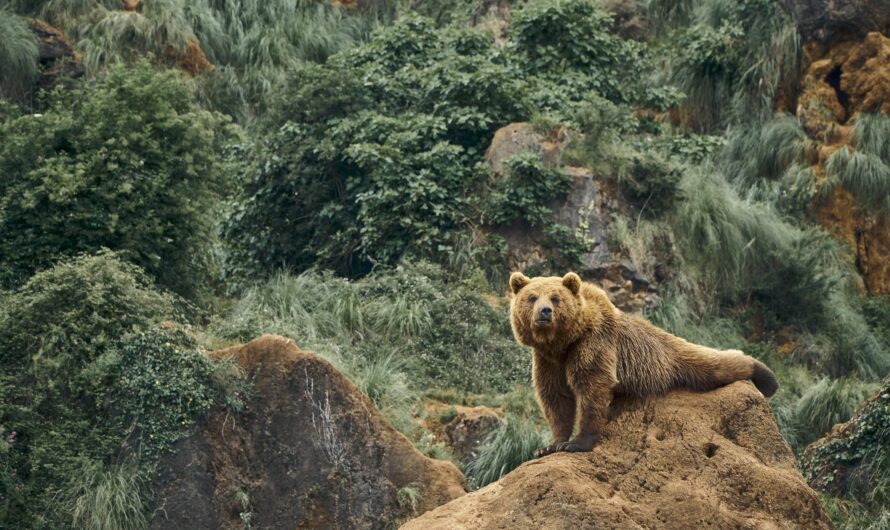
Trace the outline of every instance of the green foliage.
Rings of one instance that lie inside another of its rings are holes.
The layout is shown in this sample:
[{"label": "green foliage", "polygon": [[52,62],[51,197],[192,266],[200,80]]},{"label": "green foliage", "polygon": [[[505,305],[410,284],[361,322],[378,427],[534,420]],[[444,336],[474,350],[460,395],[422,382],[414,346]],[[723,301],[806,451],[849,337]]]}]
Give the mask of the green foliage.
[{"label": "green foliage", "polygon": [[245,292],[228,316],[212,325],[214,332],[224,337],[246,340],[262,333],[275,333],[290,337],[303,347],[329,358],[370,393],[386,400],[386,394],[411,396],[410,392],[399,391],[408,382],[415,389],[423,385],[480,392],[505,391],[518,381],[528,380],[530,358],[511,336],[506,307],[494,307],[473,289],[456,282],[439,267],[420,263],[376,272],[356,282],[310,272],[297,276],[279,275]]},{"label": "green foliage", "polygon": [[859,406],[875,389],[875,385],[865,383],[849,378],[832,380],[827,378],[823,378],[806,389],[800,399],[796,402],[794,412],[794,420],[799,423],[799,430],[806,432],[808,437],[796,440],[802,446],[827,433],[833,425],[849,420]]},{"label": "green foliage", "polygon": [[499,427],[487,435],[486,439],[478,449],[478,456],[468,464],[466,474],[471,488],[478,489],[497,480],[534,456],[534,452],[547,444],[547,432],[539,430],[535,423],[521,417],[508,415],[505,422]]},{"label": "green foliage", "polygon": [[72,94],[55,93],[45,114],[23,116],[0,123],[0,169],[5,177],[0,185],[0,268],[0,282],[7,286],[20,285],[31,273],[49,266],[59,258],[106,247],[144,268],[163,286],[192,299],[206,290],[212,269],[213,213],[223,181],[218,153],[223,139],[220,116],[198,110],[191,89],[177,74],[158,72],[143,62],[134,68],[112,67],[107,76]]},{"label": "green foliage", "polygon": [[593,0],[580,0],[571,2],[555,1],[532,2],[513,17],[510,29],[510,47],[516,52],[527,71],[548,80],[558,81],[564,98],[581,100],[586,92],[594,92],[610,100],[618,102],[632,102],[641,99],[641,68],[643,57],[643,48],[635,42],[622,39],[611,33],[611,17]]},{"label": "green foliage", "polygon": [[0,72],[4,72],[0,80],[0,98],[7,98],[14,99],[23,97],[31,88],[38,73],[38,50],[36,38],[26,24],[24,19],[14,15],[0,5],[0,51]]},{"label": "green foliage", "polygon": [[545,228],[551,221],[551,211],[547,204],[554,199],[562,197],[570,190],[572,182],[570,175],[564,171],[547,166],[540,153],[529,151],[503,160],[505,176],[496,180],[491,193],[487,216],[493,224],[504,224],[516,220],[524,220],[534,227]]},{"label": "green foliage", "polygon": [[[709,0],[695,4],[687,3],[679,11],[686,13],[672,36],[670,78],[688,96],[682,107],[698,131],[715,131],[730,122],[747,122],[765,119],[772,110],[774,101],[781,90],[792,86],[799,77],[802,61],[801,43],[792,21],[777,3],[767,0]],[[658,2],[662,7],[669,3]]]},{"label": "green foliage", "polygon": [[789,167],[801,160],[810,143],[798,120],[791,115],[780,115],[774,119],[760,125],[741,129],[733,134],[722,156],[724,162],[723,167],[729,180],[738,184],[744,188],[749,188],[763,180],[772,181],[781,179]]},{"label": "green foliage", "polygon": [[[135,513],[147,498],[138,485],[144,480],[129,472],[134,465],[144,472],[151,469],[157,457],[215,402],[235,402],[239,396],[223,396],[223,389],[242,391],[244,385],[221,380],[241,375],[210,361],[184,332],[152,330],[156,323],[173,315],[172,298],[155,291],[142,271],[109,253],[70,259],[32,277],[23,287],[7,296],[0,313],[0,426],[17,434],[8,439],[0,463],[17,481],[0,481],[6,519],[20,521],[22,526],[67,527],[123,527],[144,517]],[[117,468],[111,462],[127,463]]]},{"label": "green foliage", "polygon": [[82,256],[63,262],[48,270],[35,275],[19,290],[9,295],[0,314],[0,362],[6,370],[19,369],[28,366],[41,381],[77,377],[80,371],[94,363],[114,347],[114,341],[135,329],[145,329],[173,314],[173,301],[170,296],[156,292],[150,281],[138,267],[121,261],[115,254],[105,252],[94,256]]},{"label": "green foliage", "polygon": [[849,496],[859,500],[871,510],[886,511],[890,508],[890,435],[890,392],[886,379],[881,389],[866,404],[851,421],[851,427],[809,450],[801,462],[802,470],[812,485],[818,489],[840,496]]}]

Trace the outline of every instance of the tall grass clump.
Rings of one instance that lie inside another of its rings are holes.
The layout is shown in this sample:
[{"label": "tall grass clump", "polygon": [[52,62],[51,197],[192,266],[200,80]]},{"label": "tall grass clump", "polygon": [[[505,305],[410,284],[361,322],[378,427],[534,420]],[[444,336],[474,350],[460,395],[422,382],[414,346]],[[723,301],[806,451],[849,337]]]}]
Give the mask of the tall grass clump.
[{"label": "tall grass clump", "polygon": [[478,449],[478,456],[467,465],[466,473],[471,488],[477,489],[497,480],[534,456],[535,451],[547,444],[548,435],[545,430],[540,430],[534,422],[521,417],[508,415],[505,422],[498,428],[490,433]]},{"label": "tall grass clump", "polygon": [[890,164],[890,117],[882,114],[862,113],[857,118],[854,127],[854,141],[857,148],[862,151],[879,157],[885,163]]},{"label": "tall grass clump", "polygon": [[825,170],[830,180],[830,184],[840,184],[854,195],[858,203],[869,209],[879,211],[890,211],[890,166],[876,154],[861,150],[852,151],[843,146],[830,156],[825,165]]},{"label": "tall grass clump", "polygon": [[147,480],[144,472],[135,466],[129,465],[119,465],[107,466],[97,462],[87,462],[71,477],[71,481],[61,497],[72,515],[72,526],[86,530],[134,530],[148,527],[146,506],[148,501]]},{"label": "tall grass clump", "polygon": [[870,396],[878,386],[872,383],[864,383],[854,378],[847,377],[839,379],[822,378],[807,388],[793,407],[793,421],[797,423],[799,432],[806,434],[797,440],[802,446],[816,439],[829,431],[833,425],[849,420],[869,395]]},{"label": "tall grass clump", "polygon": [[723,162],[721,166],[729,180],[745,189],[750,188],[763,181],[776,181],[782,179],[789,167],[801,160],[810,144],[805,132],[795,117],[785,114],[767,122],[750,127],[744,127],[731,134],[729,142],[721,155]]},{"label": "tall grass clump", "polygon": [[703,273],[717,294],[733,296],[755,284],[761,274],[771,269],[776,262],[777,257],[790,251],[799,234],[795,228],[783,220],[773,208],[766,204],[740,198],[720,173],[704,167],[689,171],[684,176],[679,185],[685,200],[680,203],[674,213],[672,224],[684,257]]},{"label": "tall grass clump", "polygon": [[7,98],[14,99],[22,97],[31,87],[35,80],[38,73],[38,49],[36,37],[27,26],[25,20],[0,6],[0,73],[0,98]]}]

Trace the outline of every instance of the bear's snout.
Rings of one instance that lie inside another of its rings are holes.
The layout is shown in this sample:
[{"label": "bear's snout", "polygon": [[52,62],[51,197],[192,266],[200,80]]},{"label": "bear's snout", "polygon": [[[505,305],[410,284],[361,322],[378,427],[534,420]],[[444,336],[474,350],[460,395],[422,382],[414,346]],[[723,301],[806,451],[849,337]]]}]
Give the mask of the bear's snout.
[{"label": "bear's snout", "polygon": [[535,324],[538,326],[546,326],[552,323],[553,312],[553,308],[549,306],[545,305],[537,308],[535,318]]}]

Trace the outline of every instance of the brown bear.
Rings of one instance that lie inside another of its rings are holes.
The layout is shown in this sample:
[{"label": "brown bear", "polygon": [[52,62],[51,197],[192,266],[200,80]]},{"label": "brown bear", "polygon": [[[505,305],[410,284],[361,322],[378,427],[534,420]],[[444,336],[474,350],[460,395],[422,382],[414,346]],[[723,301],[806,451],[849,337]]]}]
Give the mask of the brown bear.
[{"label": "brown bear", "polygon": [[[607,420],[608,408],[614,396],[640,397],[663,394],[674,388],[709,390],[740,380],[751,380],[765,397],[772,396],[779,386],[774,374],[765,364],[737,350],[718,350],[690,343],[658,328],[642,318],[624,313],[613,305],[604,291],[571,272],[562,277],[539,277],[531,279],[515,271],[508,282],[514,295],[511,305],[511,322],[514,335],[519,342],[533,348],[533,379],[538,399],[551,428],[553,443],[538,451],[538,457],[558,451],[578,452],[591,450]],[[580,413],[579,434],[570,440],[575,425],[576,411]]]}]

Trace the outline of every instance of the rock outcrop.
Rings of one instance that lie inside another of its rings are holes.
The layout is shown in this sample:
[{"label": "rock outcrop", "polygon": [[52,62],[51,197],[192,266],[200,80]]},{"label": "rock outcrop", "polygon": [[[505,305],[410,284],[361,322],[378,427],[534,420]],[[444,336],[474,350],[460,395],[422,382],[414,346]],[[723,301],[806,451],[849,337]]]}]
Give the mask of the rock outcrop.
[{"label": "rock outcrop", "polygon": [[[567,166],[562,168],[572,177],[572,185],[565,197],[552,201],[548,206],[553,213],[553,222],[565,225],[574,233],[582,235],[590,244],[590,250],[581,257],[581,264],[576,270],[585,280],[596,282],[604,288],[618,307],[627,312],[638,312],[657,303],[655,279],[644,277],[631,263],[611,253],[608,247],[608,229],[614,214],[631,212],[630,206],[611,182],[596,176],[587,168]],[[527,151],[539,152],[545,165],[561,166],[562,155],[570,141],[570,132],[562,127],[545,135],[537,131],[531,123],[519,122],[505,126],[496,132],[486,154],[488,163],[495,175],[504,176],[504,160]],[[516,222],[493,229],[508,245],[507,267],[513,270],[532,270],[549,259],[552,252],[544,243],[546,235],[522,222]],[[658,269],[660,265],[652,264],[651,269]]]},{"label": "rock outcrop", "polygon": [[[810,42],[806,49],[809,62],[800,83],[801,91],[797,99],[796,115],[810,139],[815,142],[817,154],[812,162],[815,174],[820,177],[824,176],[825,163],[834,152],[841,148],[853,148],[853,122],[862,113],[890,113],[890,38],[878,32],[870,32],[861,37],[842,34],[833,36],[829,47],[817,42]],[[857,268],[868,291],[877,294],[890,293],[890,218],[886,213],[861,207],[849,192],[840,186],[827,193],[821,193],[812,204],[814,218],[825,228],[847,244],[854,255]],[[846,3],[851,6],[859,3]]]},{"label": "rock outcrop", "polygon": [[80,57],[66,37],[61,31],[37,19],[31,21],[30,28],[38,40],[38,59],[40,71],[37,81],[37,88],[44,90],[51,90],[65,81],[81,77],[86,73]]},{"label": "rock outcrop", "polygon": [[360,390],[319,356],[300,350],[294,342],[277,336],[264,336],[246,344],[210,354],[217,358],[233,358],[254,382],[254,394],[239,415],[218,411],[193,435],[176,443],[173,453],[162,461],[153,488],[158,503],[151,528],[228,529],[251,527],[272,529],[385,528],[400,520],[435,507],[464,494],[463,477],[453,463],[429,459],[418,452],[408,439],[394,429]]},{"label": "rock outcrop", "polygon": [[794,19],[799,32],[805,41],[825,43],[848,36],[859,37],[874,31],[884,32],[890,29],[890,4],[884,0],[861,0],[849,1],[827,0],[779,0],[780,4]]},{"label": "rock outcrop", "polygon": [[454,419],[444,426],[443,430],[447,443],[452,449],[455,455],[462,463],[467,464],[478,455],[478,449],[488,434],[501,425],[503,420],[490,408],[483,406],[478,406],[471,408],[461,407]]},{"label": "rock outcrop", "polygon": [[560,453],[529,461],[493,484],[451,502],[405,524],[404,530],[632,528],[758,528],[832,528],[815,492],[809,488],[797,470],[793,454],[781,436],[765,399],[746,381],[703,394],[680,390],[644,403],[618,403],[602,440],[591,453]]}]

